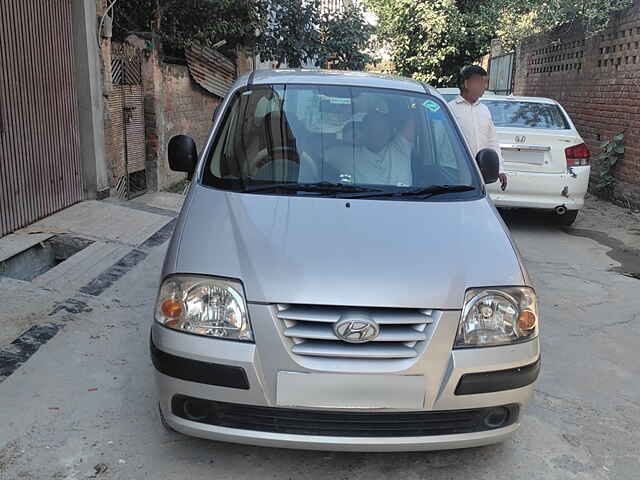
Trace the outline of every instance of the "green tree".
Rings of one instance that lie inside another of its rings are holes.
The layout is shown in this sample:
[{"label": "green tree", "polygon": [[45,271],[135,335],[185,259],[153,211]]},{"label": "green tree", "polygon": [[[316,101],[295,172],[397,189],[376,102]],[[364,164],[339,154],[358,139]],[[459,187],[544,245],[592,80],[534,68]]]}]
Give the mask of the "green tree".
[{"label": "green tree", "polygon": [[456,2],[456,0],[369,0],[369,6],[378,15],[379,21],[377,34],[388,46],[392,60],[399,74],[413,77],[438,86],[446,86],[454,83],[460,67],[475,60],[487,52],[493,35],[490,16],[491,12],[478,2]]},{"label": "green tree", "polygon": [[497,25],[496,36],[506,46],[512,48],[520,41],[532,35],[551,32],[560,27],[580,27],[587,38],[596,35],[607,28],[612,15],[631,6],[634,0],[499,0],[502,6]]},{"label": "green tree", "polygon": [[317,28],[320,20],[319,7],[319,0],[308,1],[304,0],[270,0],[269,4],[267,18],[257,44],[257,50],[262,60],[276,62],[278,67],[285,63],[290,67],[297,68],[306,62],[315,60],[320,52],[320,35]]},{"label": "green tree", "polygon": [[580,25],[587,36],[595,35],[607,27],[611,15],[631,5],[632,0],[365,0],[372,11],[377,14],[379,21],[377,34],[388,44],[392,59],[399,73],[430,82],[437,86],[454,85],[458,70],[464,65],[475,61],[489,51],[491,39],[498,38],[506,48],[513,48],[518,42],[531,35],[553,31],[559,27]]},{"label": "green tree", "polygon": [[365,21],[363,9],[357,5],[353,5],[336,14],[326,13],[321,17],[319,27],[321,47],[318,62],[323,67],[330,65],[332,69],[347,70],[363,70],[372,59],[370,55],[366,53],[374,28]]},{"label": "green tree", "polygon": [[256,40],[256,31],[263,23],[266,12],[266,0],[127,0],[116,3],[113,11],[114,29],[114,37],[118,40],[122,40],[131,33],[142,32],[151,32],[162,41],[165,51],[174,55],[182,55],[185,48],[194,42],[210,46],[222,40],[226,40],[225,49],[232,53],[236,46],[254,47]]}]

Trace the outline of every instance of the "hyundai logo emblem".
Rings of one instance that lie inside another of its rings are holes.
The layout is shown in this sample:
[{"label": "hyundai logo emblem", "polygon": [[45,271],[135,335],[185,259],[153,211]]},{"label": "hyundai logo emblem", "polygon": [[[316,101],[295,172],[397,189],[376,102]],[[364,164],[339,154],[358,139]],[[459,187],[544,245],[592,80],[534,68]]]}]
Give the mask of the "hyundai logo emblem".
[{"label": "hyundai logo emblem", "polygon": [[378,337],[380,330],[378,324],[365,314],[354,313],[343,316],[339,321],[335,323],[333,329],[336,336],[341,340],[350,343],[366,343],[374,340]]}]

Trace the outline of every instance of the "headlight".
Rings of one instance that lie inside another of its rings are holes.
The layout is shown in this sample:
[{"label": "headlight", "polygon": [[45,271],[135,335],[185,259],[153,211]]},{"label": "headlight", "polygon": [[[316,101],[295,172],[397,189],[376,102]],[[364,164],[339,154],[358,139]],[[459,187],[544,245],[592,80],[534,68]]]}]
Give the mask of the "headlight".
[{"label": "headlight", "polygon": [[156,305],[155,316],[156,321],[167,327],[189,333],[233,340],[252,341],[253,337],[249,321],[242,285],[236,281],[208,277],[188,276],[179,275],[166,278],[161,286]]},{"label": "headlight", "polygon": [[522,287],[510,288],[480,289],[473,289],[466,291],[465,302],[456,338],[455,347],[472,347],[504,345],[526,341],[536,337],[538,333],[538,310],[536,294],[531,288]]}]

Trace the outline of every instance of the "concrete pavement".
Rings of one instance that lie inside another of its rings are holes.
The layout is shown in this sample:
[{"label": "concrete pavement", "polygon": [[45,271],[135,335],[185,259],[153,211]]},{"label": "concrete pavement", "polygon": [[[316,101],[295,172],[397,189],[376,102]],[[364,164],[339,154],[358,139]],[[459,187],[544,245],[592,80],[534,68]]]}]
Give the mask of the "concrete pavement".
[{"label": "concrete pavement", "polygon": [[[3,346],[31,327],[40,324],[51,315],[56,305],[62,304],[71,296],[97,279],[104,280],[99,274],[107,271],[122,258],[138,249],[148,247],[143,243],[170,223],[176,215],[179,207],[160,209],[140,202],[127,204],[123,202],[102,202],[90,201],[75,205],[0,240],[0,262],[55,235],[66,235],[92,242],[88,247],[29,282],[19,280],[5,276],[0,276],[0,299],[2,303],[0,310],[0,359]],[[180,195],[162,194],[169,201],[182,200]],[[160,235],[165,239],[169,237],[171,230],[170,225]],[[155,203],[157,194],[151,194],[146,198]],[[4,375],[0,361],[0,378]]]},{"label": "concrete pavement", "polygon": [[[169,223],[178,199],[153,198],[134,205],[106,204],[134,210],[137,221],[149,215],[154,228],[166,231],[150,241],[152,227],[144,231],[150,236],[107,237],[94,230],[84,232],[95,240],[125,246],[130,260],[95,271],[100,281],[91,280],[75,291],[52,296],[47,307],[31,315],[33,325],[58,324],[53,336],[0,384],[0,479],[235,479],[454,479],[636,479],[640,470],[640,363],[636,359],[640,342],[638,281],[632,274],[640,273],[638,216],[601,202],[589,202],[587,215],[567,232],[546,225],[544,220],[531,215],[507,215],[507,220],[529,268],[541,299],[542,319],[543,370],[535,396],[524,417],[523,427],[512,440],[496,446],[459,451],[395,454],[364,454],[290,451],[218,443],[189,438],[165,430],[158,419],[151,365],[148,355],[148,332]],[[48,302],[32,293],[35,305]],[[11,296],[1,289],[0,302]]]}]

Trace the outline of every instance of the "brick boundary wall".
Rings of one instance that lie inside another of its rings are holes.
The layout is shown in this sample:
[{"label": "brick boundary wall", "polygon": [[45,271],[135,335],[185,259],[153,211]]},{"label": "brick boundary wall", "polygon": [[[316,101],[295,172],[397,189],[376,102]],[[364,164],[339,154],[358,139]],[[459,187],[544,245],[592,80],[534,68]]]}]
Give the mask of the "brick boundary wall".
[{"label": "brick boundary wall", "polygon": [[[204,90],[191,78],[186,64],[170,63],[162,60],[156,48],[143,54],[141,71],[144,100],[144,144],[147,191],[151,192],[165,189],[185,178],[186,174],[170,171],[166,152],[168,143],[173,135],[184,134],[194,137],[199,153],[205,144],[212,124],[213,111],[222,99]],[[103,91],[105,110],[104,122],[105,130],[105,151],[109,169],[113,171],[115,159],[122,155],[122,139],[116,137],[122,136],[122,128],[113,128],[113,122],[109,112],[108,104],[112,89],[111,74],[112,42],[108,39],[102,41],[100,51],[102,63]],[[146,40],[136,39],[130,48],[144,47]],[[116,195],[114,177],[111,173],[111,195]]]},{"label": "brick boundary wall", "polygon": [[184,179],[185,174],[169,170],[167,155],[167,145],[172,136],[179,134],[185,134],[194,137],[199,153],[204,146],[212,125],[212,116],[215,108],[222,99],[206,91],[196,84],[190,76],[186,65],[163,62],[155,50],[143,64],[143,77],[145,112],[146,164],[149,191],[162,190]]},{"label": "brick boundary wall", "polygon": [[[612,17],[609,27],[604,34],[586,39],[580,28],[575,26],[550,34],[529,39],[518,47],[516,55],[516,71],[514,81],[514,95],[550,97],[560,102],[568,112],[594,157],[600,152],[599,145],[621,131],[625,131],[625,156],[615,173],[617,180],[616,199],[626,204],[640,206],[640,0],[636,0],[633,7]],[[597,165],[593,162],[591,188],[596,184],[598,171]]]}]

